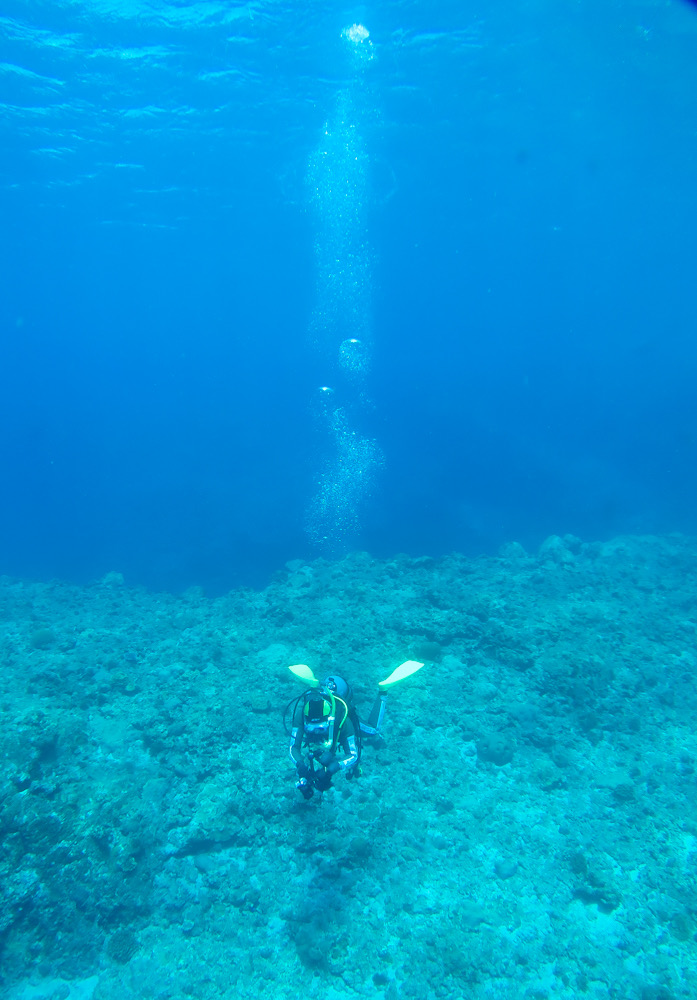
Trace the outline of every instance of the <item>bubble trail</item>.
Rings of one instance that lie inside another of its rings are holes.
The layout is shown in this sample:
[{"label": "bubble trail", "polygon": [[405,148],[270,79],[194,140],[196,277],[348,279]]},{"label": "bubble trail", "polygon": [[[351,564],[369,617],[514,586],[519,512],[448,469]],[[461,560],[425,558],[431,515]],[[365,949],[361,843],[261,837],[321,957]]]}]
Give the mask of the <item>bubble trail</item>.
[{"label": "bubble trail", "polygon": [[368,30],[362,24],[353,24],[342,30],[353,73],[352,84],[337,94],[335,112],[325,125],[318,148],[310,158],[307,177],[309,203],[315,215],[316,300],[309,328],[312,345],[325,359],[339,389],[323,386],[320,390],[321,418],[329,446],[306,515],[306,531],[312,543],[338,556],[360,534],[360,516],[373,489],[384,458],[376,441],[355,431],[350,418],[370,409],[366,385],[370,370],[372,336],[371,319],[373,252],[369,241],[367,209],[370,194],[369,159],[364,143],[362,121],[375,110],[365,107],[367,91],[363,84],[363,74],[374,53]]}]

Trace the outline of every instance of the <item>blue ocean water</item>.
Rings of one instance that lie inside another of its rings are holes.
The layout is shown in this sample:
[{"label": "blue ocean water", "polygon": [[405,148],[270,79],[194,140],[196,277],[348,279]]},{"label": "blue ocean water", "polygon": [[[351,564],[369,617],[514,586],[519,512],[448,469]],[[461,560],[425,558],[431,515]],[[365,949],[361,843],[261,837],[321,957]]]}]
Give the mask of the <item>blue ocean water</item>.
[{"label": "blue ocean water", "polygon": [[8,2],[1,18],[0,202],[3,220],[0,367],[0,571],[14,576],[88,581],[117,569],[132,583],[173,590],[199,583],[211,592],[264,581],[289,559],[363,548],[381,557],[394,553],[491,552],[510,539],[532,548],[553,532],[602,539],[626,532],[694,531],[697,445],[694,264],[697,215],[697,9],[685,2],[404,2],[353,7],[336,3]]}]

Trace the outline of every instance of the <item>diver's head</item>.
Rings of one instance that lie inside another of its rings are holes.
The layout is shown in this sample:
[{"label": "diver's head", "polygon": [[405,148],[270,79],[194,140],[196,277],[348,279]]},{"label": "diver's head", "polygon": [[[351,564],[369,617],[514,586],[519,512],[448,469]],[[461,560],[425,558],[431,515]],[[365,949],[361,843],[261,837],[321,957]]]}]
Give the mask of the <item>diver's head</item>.
[{"label": "diver's head", "polygon": [[321,689],[337,696],[343,700],[349,699],[350,695],[350,688],[347,681],[338,675],[328,675],[321,683]]}]

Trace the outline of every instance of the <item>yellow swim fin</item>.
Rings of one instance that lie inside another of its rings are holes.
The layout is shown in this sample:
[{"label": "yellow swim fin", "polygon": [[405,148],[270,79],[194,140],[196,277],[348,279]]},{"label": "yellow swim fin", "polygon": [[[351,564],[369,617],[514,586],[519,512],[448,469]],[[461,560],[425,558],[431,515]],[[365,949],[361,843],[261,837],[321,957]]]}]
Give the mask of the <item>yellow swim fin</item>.
[{"label": "yellow swim fin", "polygon": [[289,670],[300,679],[308,683],[310,687],[318,687],[320,682],[314,675],[310,667],[304,664],[290,665]]},{"label": "yellow swim fin", "polygon": [[383,689],[393,685],[398,682],[413,674],[423,667],[424,663],[410,660],[403,663],[399,666],[384,680],[379,683],[379,688]]}]

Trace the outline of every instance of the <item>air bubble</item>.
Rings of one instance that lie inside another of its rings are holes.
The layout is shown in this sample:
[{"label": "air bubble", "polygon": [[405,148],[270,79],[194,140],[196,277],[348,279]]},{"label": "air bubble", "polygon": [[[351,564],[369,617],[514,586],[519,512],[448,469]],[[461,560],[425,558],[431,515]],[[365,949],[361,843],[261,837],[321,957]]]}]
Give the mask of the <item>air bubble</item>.
[{"label": "air bubble", "polygon": [[347,338],[341,344],[339,350],[339,360],[343,369],[351,375],[357,375],[365,372],[368,365],[368,357],[366,348],[363,342],[357,338]]}]

